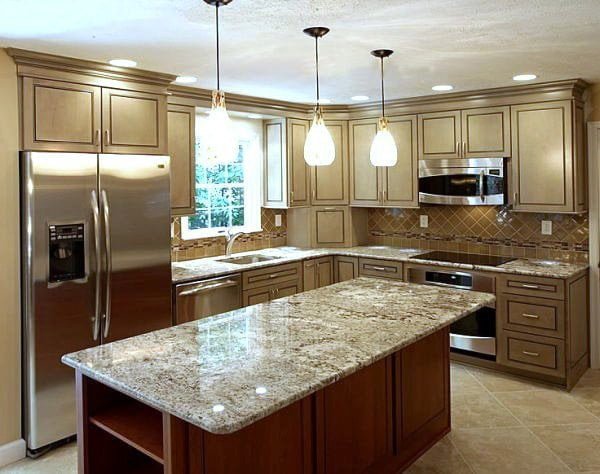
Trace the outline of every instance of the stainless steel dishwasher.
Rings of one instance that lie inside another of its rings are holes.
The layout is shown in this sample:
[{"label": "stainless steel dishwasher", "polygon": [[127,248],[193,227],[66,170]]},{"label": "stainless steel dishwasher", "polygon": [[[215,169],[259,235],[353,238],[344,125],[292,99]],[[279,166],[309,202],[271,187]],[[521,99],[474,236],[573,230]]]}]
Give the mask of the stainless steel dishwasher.
[{"label": "stainless steel dishwasher", "polygon": [[182,284],[176,285],[176,299],[175,324],[179,324],[230,311],[241,307],[241,274],[234,274],[227,276]]}]

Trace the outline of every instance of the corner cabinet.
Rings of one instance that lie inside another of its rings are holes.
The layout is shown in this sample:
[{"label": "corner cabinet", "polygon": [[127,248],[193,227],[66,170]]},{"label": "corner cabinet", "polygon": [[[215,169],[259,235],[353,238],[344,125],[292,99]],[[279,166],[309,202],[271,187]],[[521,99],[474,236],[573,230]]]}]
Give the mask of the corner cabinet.
[{"label": "corner cabinet", "polygon": [[419,159],[447,159],[497,157],[507,157],[511,155],[510,142],[510,119],[508,106],[480,108],[429,113],[419,115]]},{"label": "corner cabinet", "polygon": [[558,213],[572,213],[583,212],[586,208],[586,180],[584,140],[584,118],[582,105],[570,100],[519,105],[511,107],[512,134],[512,148],[513,160],[512,165],[513,203],[514,211]]},{"label": "corner cabinet", "polygon": [[398,152],[398,160],[396,165],[392,167],[374,167],[370,161],[370,150],[371,144],[377,132],[377,119],[349,121],[350,149],[350,204],[354,206],[375,207],[395,207],[414,208],[418,207],[418,166],[417,143],[417,116],[413,115],[388,117],[390,131],[394,137]]},{"label": "corner cabinet", "polygon": [[135,154],[167,154],[167,103],[165,94],[139,92],[105,88],[97,86],[34,78],[24,77],[22,84],[22,145],[24,150],[37,151],[126,153]]},{"label": "corner cabinet", "polygon": [[190,215],[195,213],[195,107],[186,105],[168,104],[168,148],[171,159],[170,166],[171,192],[171,215]]}]

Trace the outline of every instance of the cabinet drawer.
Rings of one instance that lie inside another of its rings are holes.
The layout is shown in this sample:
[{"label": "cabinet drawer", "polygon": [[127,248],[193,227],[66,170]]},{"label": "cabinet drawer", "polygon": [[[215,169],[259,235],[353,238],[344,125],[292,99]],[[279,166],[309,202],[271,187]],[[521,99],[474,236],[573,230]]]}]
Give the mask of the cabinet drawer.
[{"label": "cabinet drawer", "polygon": [[499,295],[498,300],[497,307],[500,320],[506,329],[547,336],[564,338],[565,319],[564,314],[564,305],[563,301],[528,297],[516,295]]},{"label": "cabinet drawer", "polygon": [[510,331],[501,331],[498,343],[499,348],[498,355],[498,362],[503,365],[530,371],[546,375],[561,377],[565,377],[565,344],[561,340]]},{"label": "cabinet drawer", "polygon": [[564,299],[564,281],[559,279],[536,277],[513,275],[508,276],[501,276],[499,279],[499,285],[498,289],[500,293],[508,293],[545,298],[560,299]]},{"label": "cabinet drawer", "polygon": [[302,266],[301,262],[280,265],[244,272],[242,277],[243,285],[243,290],[247,290],[275,284],[285,281],[297,279],[301,279],[302,273]]},{"label": "cabinet drawer", "polygon": [[359,276],[371,276],[396,279],[401,280],[403,276],[402,273],[402,263],[393,261],[373,259],[361,258],[359,260]]}]

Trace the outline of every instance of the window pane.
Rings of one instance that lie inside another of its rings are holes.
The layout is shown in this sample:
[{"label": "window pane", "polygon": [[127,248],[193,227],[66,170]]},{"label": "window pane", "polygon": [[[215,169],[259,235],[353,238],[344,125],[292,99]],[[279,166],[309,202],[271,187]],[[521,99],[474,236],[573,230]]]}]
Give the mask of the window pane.
[{"label": "window pane", "polygon": [[229,189],[227,188],[215,187],[210,189],[210,208],[224,208],[229,206],[230,204]]},{"label": "window pane", "polygon": [[206,209],[210,207],[209,197],[209,193],[207,188],[196,187],[196,200],[197,208],[200,209]]},{"label": "window pane", "polygon": [[240,226],[244,224],[244,209],[245,208],[242,207],[238,208],[233,208],[232,211],[232,225],[236,226]]},{"label": "window pane", "polygon": [[205,229],[209,227],[209,216],[208,211],[204,210],[198,210],[195,215],[191,216],[188,221],[188,227],[191,229]]},{"label": "window pane", "polygon": [[244,204],[244,188],[242,187],[232,187],[231,190],[231,205],[234,206],[243,206]]},{"label": "window pane", "polygon": [[230,226],[229,221],[229,209],[225,208],[219,209],[211,209],[211,227],[226,227]]},{"label": "window pane", "polygon": [[207,168],[207,182],[216,184],[225,183],[227,182],[227,165],[218,165]]},{"label": "window pane", "polygon": [[244,168],[242,163],[235,163],[228,166],[228,170],[227,183],[238,183],[242,184],[244,181]]}]

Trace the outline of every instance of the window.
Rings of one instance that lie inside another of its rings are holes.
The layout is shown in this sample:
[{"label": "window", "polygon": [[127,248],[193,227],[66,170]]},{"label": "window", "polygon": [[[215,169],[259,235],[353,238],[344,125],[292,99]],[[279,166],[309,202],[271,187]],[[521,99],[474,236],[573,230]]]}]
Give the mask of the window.
[{"label": "window", "polygon": [[239,152],[235,161],[226,165],[207,166],[203,146],[203,126],[206,120],[205,116],[197,116],[196,135],[196,215],[182,218],[182,238],[191,239],[216,236],[229,227],[235,231],[256,232],[261,230],[260,214],[261,198],[261,147],[262,121],[258,120],[232,119],[236,127],[239,141]]}]

